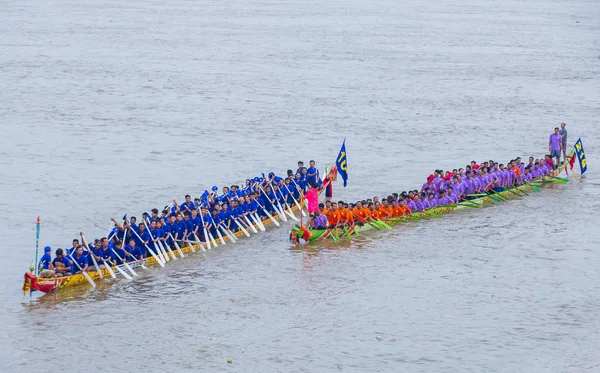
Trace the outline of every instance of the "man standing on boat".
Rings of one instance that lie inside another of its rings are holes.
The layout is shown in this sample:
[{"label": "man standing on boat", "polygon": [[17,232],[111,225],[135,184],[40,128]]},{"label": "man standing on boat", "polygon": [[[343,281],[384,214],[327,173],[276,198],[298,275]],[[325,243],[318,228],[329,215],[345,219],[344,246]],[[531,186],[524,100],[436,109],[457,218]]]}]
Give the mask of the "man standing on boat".
[{"label": "man standing on boat", "polygon": [[561,123],[560,126],[559,134],[562,136],[562,145],[564,158],[566,161],[567,154],[566,156],[567,140],[567,131],[565,127],[566,125],[565,123]]},{"label": "man standing on boat", "polygon": [[310,166],[307,170],[306,180],[309,185],[312,185],[313,183],[318,184],[321,182],[318,169],[316,168],[316,164],[314,160],[311,160],[309,164],[310,164]]},{"label": "man standing on boat", "polygon": [[560,165],[561,152],[564,152],[563,145],[563,137],[559,133],[559,128],[555,126],[554,133],[550,135],[549,140],[549,150],[551,158],[556,158],[557,162],[556,163],[557,166]]}]

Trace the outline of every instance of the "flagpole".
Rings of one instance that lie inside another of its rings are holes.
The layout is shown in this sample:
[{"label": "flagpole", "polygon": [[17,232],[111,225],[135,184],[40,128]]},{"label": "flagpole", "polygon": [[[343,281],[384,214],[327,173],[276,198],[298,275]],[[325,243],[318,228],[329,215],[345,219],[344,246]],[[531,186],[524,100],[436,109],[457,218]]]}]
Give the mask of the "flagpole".
[{"label": "flagpole", "polygon": [[39,274],[39,270],[38,255],[39,246],[40,226],[40,218],[38,215],[36,225],[36,246],[35,265],[35,272],[36,278]]}]

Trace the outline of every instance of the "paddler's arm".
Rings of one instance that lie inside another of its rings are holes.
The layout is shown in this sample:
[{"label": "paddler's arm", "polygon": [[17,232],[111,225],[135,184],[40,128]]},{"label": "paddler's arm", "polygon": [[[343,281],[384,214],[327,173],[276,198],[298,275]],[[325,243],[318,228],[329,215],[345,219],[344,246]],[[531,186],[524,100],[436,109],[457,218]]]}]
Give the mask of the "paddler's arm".
[{"label": "paddler's arm", "polygon": [[118,230],[123,231],[124,231],[124,229],[122,225],[118,222],[117,222],[115,218],[111,218],[111,221],[113,221]]}]

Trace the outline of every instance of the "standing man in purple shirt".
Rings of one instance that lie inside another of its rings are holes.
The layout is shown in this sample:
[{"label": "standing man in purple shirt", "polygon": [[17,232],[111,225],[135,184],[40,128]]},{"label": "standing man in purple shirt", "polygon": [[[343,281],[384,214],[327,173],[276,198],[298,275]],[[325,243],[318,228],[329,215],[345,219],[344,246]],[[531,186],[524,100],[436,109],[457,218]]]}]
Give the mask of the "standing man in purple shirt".
[{"label": "standing man in purple shirt", "polygon": [[554,133],[550,135],[549,140],[549,150],[551,158],[556,158],[557,162],[555,163],[556,167],[560,167],[560,158],[563,151],[563,146],[562,137],[559,132],[559,127],[554,127]]}]

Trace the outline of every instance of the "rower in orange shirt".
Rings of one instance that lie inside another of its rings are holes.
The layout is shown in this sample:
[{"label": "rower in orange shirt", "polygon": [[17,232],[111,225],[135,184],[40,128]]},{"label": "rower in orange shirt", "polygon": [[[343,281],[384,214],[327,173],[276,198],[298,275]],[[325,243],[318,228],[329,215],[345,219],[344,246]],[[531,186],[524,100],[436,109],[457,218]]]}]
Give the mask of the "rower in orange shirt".
[{"label": "rower in orange shirt", "polygon": [[323,211],[322,210],[322,214],[326,215],[326,217],[331,209],[331,201],[326,201],[325,203],[325,207]]},{"label": "rower in orange shirt", "polygon": [[367,217],[370,215],[368,211],[363,205],[361,201],[358,201],[355,208],[354,208],[352,212],[355,222],[355,224],[360,225],[364,225],[366,222]]},{"label": "rower in orange shirt", "polygon": [[352,215],[345,207],[345,205],[343,201],[339,201],[338,204],[337,209],[339,213],[339,218],[340,216],[338,223],[339,226],[344,226],[351,225],[351,221]]},{"label": "rower in orange shirt", "polygon": [[393,218],[393,210],[389,205],[389,203],[387,199],[383,199],[382,204],[379,209],[379,216],[381,220],[383,220],[388,221],[392,216]]},{"label": "rower in orange shirt", "polygon": [[[402,199],[399,200],[399,205],[403,210],[405,215],[411,214],[411,212],[410,208],[406,205],[404,200]],[[409,198],[408,196],[407,198]]]},{"label": "rower in orange shirt", "polygon": [[337,204],[333,203],[331,205],[331,210],[328,211],[327,215],[327,219],[329,223],[329,229],[332,229],[338,226],[340,218],[340,214],[337,208]]},{"label": "rower in orange shirt", "polygon": [[348,204],[344,203],[343,206],[343,210],[347,213],[348,217],[348,219],[346,225],[350,226],[354,226],[355,222],[355,220],[351,209],[350,209]]},{"label": "rower in orange shirt", "polygon": [[394,201],[396,202],[393,202],[393,212],[392,216],[396,218],[400,217],[404,215],[404,209],[400,206],[398,202]]},{"label": "rower in orange shirt", "polygon": [[370,203],[369,207],[371,211],[370,217],[374,220],[379,220],[379,214],[380,202]]}]

